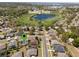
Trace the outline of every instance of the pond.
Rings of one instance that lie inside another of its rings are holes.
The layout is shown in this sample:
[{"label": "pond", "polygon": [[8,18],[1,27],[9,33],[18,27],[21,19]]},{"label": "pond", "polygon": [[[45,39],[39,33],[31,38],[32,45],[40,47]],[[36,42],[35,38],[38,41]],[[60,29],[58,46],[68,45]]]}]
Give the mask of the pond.
[{"label": "pond", "polygon": [[49,18],[52,18],[56,15],[48,14],[37,14],[33,16],[34,19],[41,20],[45,20]]}]

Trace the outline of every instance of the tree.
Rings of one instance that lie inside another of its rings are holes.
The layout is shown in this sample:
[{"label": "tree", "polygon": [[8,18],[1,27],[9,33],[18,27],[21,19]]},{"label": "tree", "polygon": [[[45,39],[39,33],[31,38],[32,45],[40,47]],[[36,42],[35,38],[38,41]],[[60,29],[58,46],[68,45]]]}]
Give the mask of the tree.
[{"label": "tree", "polygon": [[76,47],[79,47],[79,37],[73,41],[73,45]]},{"label": "tree", "polygon": [[68,32],[64,32],[62,35],[62,41],[67,42],[67,41],[69,37],[69,33]]}]

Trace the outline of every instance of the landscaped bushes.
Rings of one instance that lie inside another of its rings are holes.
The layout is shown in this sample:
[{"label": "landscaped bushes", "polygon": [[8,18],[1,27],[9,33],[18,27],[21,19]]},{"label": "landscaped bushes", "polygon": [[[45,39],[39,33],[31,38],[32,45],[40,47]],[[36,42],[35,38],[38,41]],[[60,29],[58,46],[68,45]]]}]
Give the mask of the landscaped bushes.
[{"label": "landscaped bushes", "polygon": [[73,45],[76,47],[79,47],[79,37],[73,41]]}]

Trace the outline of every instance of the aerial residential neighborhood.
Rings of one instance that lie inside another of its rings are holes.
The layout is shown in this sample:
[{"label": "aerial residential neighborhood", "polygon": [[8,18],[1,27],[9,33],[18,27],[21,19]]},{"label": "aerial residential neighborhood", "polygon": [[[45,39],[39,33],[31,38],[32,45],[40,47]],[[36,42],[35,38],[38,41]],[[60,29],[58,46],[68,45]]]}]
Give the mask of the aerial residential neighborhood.
[{"label": "aerial residential neighborhood", "polygon": [[37,3],[33,2],[23,3],[2,2],[1,4],[0,2],[0,57],[79,57],[79,4],[75,3],[47,3],[41,2]]}]

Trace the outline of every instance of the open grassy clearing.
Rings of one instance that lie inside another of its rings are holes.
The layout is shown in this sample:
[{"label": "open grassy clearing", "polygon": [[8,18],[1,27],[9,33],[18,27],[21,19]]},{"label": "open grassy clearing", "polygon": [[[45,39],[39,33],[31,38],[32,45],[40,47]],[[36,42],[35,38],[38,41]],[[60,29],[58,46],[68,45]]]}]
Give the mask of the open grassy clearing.
[{"label": "open grassy clearing", "polygon": [[35,15],[36,14],[32,14],[22,15],[18,20],[17,18],[16,24],[19,26],[25,26],[23,25],[32,26],[38,26],[42,25],[46,27],[53,25],[56,21],[62,19],[62,18],[59,14],[55,13],[55,16],[51,18],[49,18],[45,20],[39,21],[41,20],[37,20],[31,17]]}]

